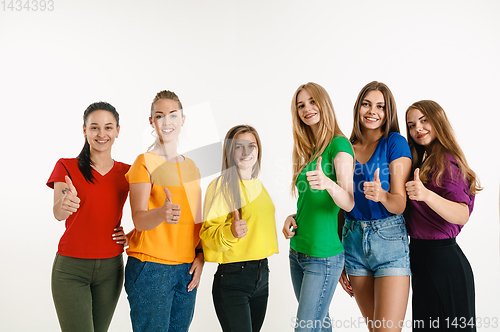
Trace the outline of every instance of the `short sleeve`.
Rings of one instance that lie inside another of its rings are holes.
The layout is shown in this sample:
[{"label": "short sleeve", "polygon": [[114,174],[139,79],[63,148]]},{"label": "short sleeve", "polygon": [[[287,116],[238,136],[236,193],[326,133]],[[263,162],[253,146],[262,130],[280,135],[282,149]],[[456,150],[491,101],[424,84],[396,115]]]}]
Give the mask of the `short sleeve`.
[{"label": "short sleeve", "polygon": [[408,144],[406,139],[399,133],[394,132],[389,135],[388,140],[388,159],[389,163],[402,157],[407,157],[411,159],[411,152]]},{"label": "short sleeve", "polygon": [[444,174],[441,180],[441,185],[439,188],[439,194],[445,199],[459,203],[465,203],[469,208],[469,215],[472,211],[474,202],[474,196],[470,196],[469,188],[468,184],[463,180],[461,173],[458,166],[454,161],[450,160],[450,166],[451,173],[447,172]]},{"label": "short sleeve", "polygon": [[349,154],[354,157],[354,155],[352,147],[349,141],[345,137],[341,136],[335,136],[330,143],[328,147],[330,156],[333,160],[339,152],[345,152]]},{"label": "short sleeve", "polygon": [[151,183],[151,179],[150,174],[146,166],[145,158],[144,154],[140,154],[136,159],[132,165],[129,170],[125,175],[125,177],[129,183]]},{"label": "short sleeve", "polygon": [[65,182],[65,175],[69,176],[69,172],[63,162],[62,158],[57,161],[57,162],[46,184],[50,188],[54,189],[54,183],[57,182]]}]

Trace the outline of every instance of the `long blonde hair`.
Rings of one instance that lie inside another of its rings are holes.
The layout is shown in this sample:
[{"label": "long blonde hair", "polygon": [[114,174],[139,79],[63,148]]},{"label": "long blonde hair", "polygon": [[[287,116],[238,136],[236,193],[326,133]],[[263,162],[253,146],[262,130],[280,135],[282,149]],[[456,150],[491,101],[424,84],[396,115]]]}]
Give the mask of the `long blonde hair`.
[{"label": "long blonde hair", "polygon": [[[291,191],[294,196],[296,192],[295,187],[299,175],[309,162],[319,157],[324,151],[331,141],[336,136],[345,136],[340,129],[336,118],[332,102],[328,94],[324,88],[318,84],[311,82],[299,86],[293,96],[291,107],[293,126],[294,147],[292,156],[293,168],[293,178],[291,186]],[[317,137],[314,136],[310,126],[305,124],[298,115],[297,100],[298,94],[303,90],[308,91],[318,107],[320,118],[319,127]]]},{"label": "long blonde hair", "polygon": [[252,178],[257,178],[261,166],[262,150],[261,142],[258,133],[254,127],[247,125],[237,125],[230,129],[225,136],[223,151],[223,156],[221,174],[216,180],[215,186],[216,190],[215,194],[213,196],[214,199],[220,195],[223,197],[230,211],[238,210],[242,215],[241,206],[240,183],[241,177],[239,173],[238,167],[234,157],[236,148],[236,142],[235,137],[240,134],[251,133],[255,138],[257,145],[258,152],[257,161],[254,165],[252,171]]},{"label": "long blonde hair", "polygon": [[373,81],[363,87],[363,88],[358,95],[353,111],[353,115],[354,119],[353,124],[353,128],[349,139],[352,143],[355,141],[363,142],[363,135],[361,129],[359,118],[359,113],[364,99],[369,92],[375,90],[379,91],[383,94],[384,100],[385,122],[382,127],[382,130],[386,139],[391,132],[395,132],[400,133],[395,100],[391,91],[383,82]]},{"label": "long blonde hair", "polygon": [[432,146],[432,151],[429,155],[425,157],[425,150],[424,146],[417,144],[410,135],[410,130],[406,121],[407,131],[407,138],[412,155],[412,173],[415,169],[420,167],[420,179],[424,184],[434,177],[438,186],[442,185],[442,177],[445,171],[445,167],[450,167],[446,153],[451,154],[457,162],[463,179],[468,185],[470,194],[473,195],[482,190],[478,178],[475,173],[469,166],[464,154],[457,141],[450,123],[443,108],[437,103],[431,100],[424,100],[414,103],[406,110],[406,119],[410,110],[415,109],[419,110],[424,115],[436,134],[436,138]]}]

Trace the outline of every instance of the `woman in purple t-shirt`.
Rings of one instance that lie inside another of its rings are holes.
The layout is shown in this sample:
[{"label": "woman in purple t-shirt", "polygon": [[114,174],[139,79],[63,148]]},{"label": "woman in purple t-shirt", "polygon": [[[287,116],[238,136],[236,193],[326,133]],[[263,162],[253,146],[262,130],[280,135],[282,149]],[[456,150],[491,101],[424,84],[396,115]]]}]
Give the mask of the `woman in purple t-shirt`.
[{"label": "woman in purple t-shirt", "polygon": [[463,152],[456,141],[451,126],[443,109],[434,101],[424,100],[411,104],[406,113],[407,133],[413,161],[414,179],[406,184],[408,199],[406,217],[410,239],[410,258],[413,277],[412,282],[413,295],[412,302],[413,330],[449,331],[459,328],[460,331],[476,331],[475,322],[475,301],[474,280],[471,267],[467,259],[454,239],[468,220],[473,208],[475,193],[481,190],[477,176],[469,167]]}]

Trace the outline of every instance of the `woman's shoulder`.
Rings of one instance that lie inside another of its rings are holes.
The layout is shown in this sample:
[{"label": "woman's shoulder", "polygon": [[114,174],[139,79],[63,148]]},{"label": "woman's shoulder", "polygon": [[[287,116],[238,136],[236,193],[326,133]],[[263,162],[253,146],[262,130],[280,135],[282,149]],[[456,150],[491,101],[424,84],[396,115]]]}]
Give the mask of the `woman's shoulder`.
[{"label": "woman's shoulder", "polygon": [[335,154],[339,152],[346,152],[352,155],[353,155],[352,145],[351,144],[347,138],[341,135],[337,135],[333,137],[328,146],[327,149]]},{"label": "woman's shoulder", "polygon": [[398,144],[408,144],[406,138],[398,132],[391,132],[387,137],[387,141],[390,145],[391,143]]},{"label": "woman's shoulder", "polygon": [[78,168],[78,165],[79,163],[77,158],[61,158],[56,162],[55,167],[55,168],[59,168],[63,167],[67,169],[74,169],[75,167]]},{"label": "woman's shoulder", "polygon": [[76,158],[60,158],[58,161],[58,163],[67,164],[78,164],[78,159]]},{"label": "woman's shoulder", "polygon": [[131,165],[122,162],[116,161],[115,160],[115,164],[118,170],[125,173],[129,170]]},{"label": "woman's shoulder", "polygon": [[453,177],[457,175],[461,175],[460,165],[458,161],[456,159],[451,153],[447,152],[444,158],[445,169],[448,169],[449,173],[450,173],[449,176]]}]

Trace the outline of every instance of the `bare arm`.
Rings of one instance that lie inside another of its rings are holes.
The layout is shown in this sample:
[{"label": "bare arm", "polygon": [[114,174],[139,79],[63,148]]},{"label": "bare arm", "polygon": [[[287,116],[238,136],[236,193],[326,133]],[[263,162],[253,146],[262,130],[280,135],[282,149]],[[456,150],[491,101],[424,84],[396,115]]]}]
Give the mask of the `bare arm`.
[{"label": "bare arm", "polygon": [[148,204],[152,186],[151,183],[132,183],[130,186],[130,202],[132,213],[132,217],[135,228],[139,231],[151,230],[155,228],[164,221],[168,223],[178,223],[181,213],[179,205],[171,203],[170,193],[167,188],[165,188],[166,194],[168,191],[167,197],[163,206],[154,209],[148,210]]},{"label": "bare arm", "polygon": [[337,206],[338,206],[345,211],[351,211],[354,206],[353,185],[353,157],[349,154],[345,152],[339,152],[334,159],[334,165],[337,178],[337,183],[336,183],[324,174],[321,166],[322,160],[321,156],[318,158],[316,170],[307,172],[306,175],[311,189],[323,190],[327,190]]},{"label": "bare arm", "polygon": [[373,201],[382,203],[387,210],[392,213],[398,215],[404,212],[406,205],[406,193],[405,184],[409,177],[411,170],[411,160],[406,157],[401,157],[392,161],[389,166],[390,176],[390,188],[389,192],[384,190],[381,186],[378,168],[375,173],[374,181],[364,183],[364,187],[365,197]]},{"label": "bare arm", "polygon": [[334,163],[337,179],[337,183],[331,181],[331,187],[326,189],[339,208],[348,212],[352,210],[354,206],[353,185],[353,157],[349,154],[345,152],[339,152],[334,159]]}]

